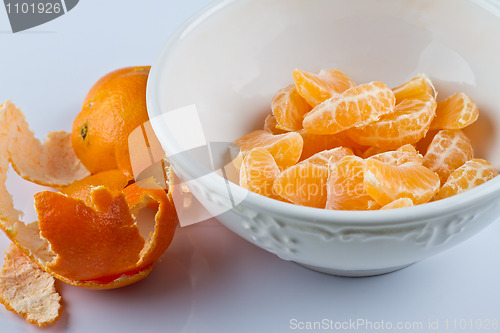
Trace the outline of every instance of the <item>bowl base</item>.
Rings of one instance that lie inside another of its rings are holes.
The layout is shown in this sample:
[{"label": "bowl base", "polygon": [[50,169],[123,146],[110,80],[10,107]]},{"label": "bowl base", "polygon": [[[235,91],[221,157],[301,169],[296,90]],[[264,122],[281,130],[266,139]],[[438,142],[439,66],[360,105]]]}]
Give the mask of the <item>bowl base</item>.
[{"label": "bowl base", "polygon": [[393,272],[407,267],[412,264],[406,264],[404,265],[385,268],[376,269],[360,270],[349,270],[335,269],[320,267],[309,265],[297,263],[299,265],[305,268],[309,269],[326,274],[344,277],[367,277],[385,274]]}]

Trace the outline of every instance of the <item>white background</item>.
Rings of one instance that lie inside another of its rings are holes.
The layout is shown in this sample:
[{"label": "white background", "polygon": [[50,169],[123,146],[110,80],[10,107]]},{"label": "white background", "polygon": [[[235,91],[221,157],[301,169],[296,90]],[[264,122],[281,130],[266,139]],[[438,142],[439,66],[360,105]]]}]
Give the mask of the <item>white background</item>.
[{"label": "white background", "polygon": [[[433,331],[427,327],[429,320],[439,325],[439,332],[467,332],[484,331],[469,326],[500,319],[500,225],[498,221],[470,240],[444,253],[391,274],[369,278],[340,278],[309,271],[293,263],[284,261],[242,240],[214,221],[179,229],[171,246],[148,278],[132,286],[113,291],[88,291],[59,283],[58,288],[63,296],[65,309],[60,321],[43,332],[279,332],[302,331],[293,325],[294,321],[320,321],[324,319],[341,322],[360,319],[371,321],[375,326],[381,322],[423,322],[424,332]],[[82,0],[73,10],[55,20],[24,32],[12,34],[4,7],[0,9],[0,103],[9,98],[22,108],[37,136],[41,139],[47,131],[69,129],[87,91],[99,77],[112,70],[125,66],[151,64],[171,32],[197,10],[208,4],[210,0],[114,1]],[[16,207],[27,210],[32,208],[32,195],[41,189],[23,182],[13,175],[9,181],[9,188],[15,195]],[[30,332],[39,330],[1,307],[0,312],[0,332]],[[8,240],[4,236],[0,240],[1,249],[7,249]],[[468,329],[459,330],[460,320],[465,320]],[[359,327],[358,331],[376,331]],[[34,217],[28,213],[25,220]],[[420,330],[400,330],[410,332]]]}]

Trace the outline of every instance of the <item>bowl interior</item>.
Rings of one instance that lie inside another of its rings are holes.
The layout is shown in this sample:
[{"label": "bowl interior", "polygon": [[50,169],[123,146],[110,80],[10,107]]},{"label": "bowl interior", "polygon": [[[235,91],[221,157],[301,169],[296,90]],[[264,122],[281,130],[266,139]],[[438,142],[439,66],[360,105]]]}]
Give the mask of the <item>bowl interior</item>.
[{"label": "bowl interior", "polygon": [[[189,22],[172,37],[154,65],[148,86],[148,107],[151,118],[194,104],[200,123],[191,127],[166,130],[154,128],[166,150],[190,149],[189,138],[198,130],[203,131],[206,142],[231,142],[240,136],[253,130],[262,128],[265,117],[270,113],[270,102],[275,91],[293,82],[291,74],[295,67],[314,72],[324,68],[338,68],[359,84],[379,79],[394,88],[422,72],[430,77],[439,92],[438,101],[455,92],[465,92],[475,100],[480,110],[480,119],[465,131],[474,142],[477,156],[486,158],[500,168],[500,157],[498,128],[500,124],[500,76],[496,69],[500,68],[500,43],[496,42],[500,33],[500,20],[491,1],[441,0],[402,1],[398,0],[249,0],[218,1]],[[220,150],[221,159],[225,151]]]}]

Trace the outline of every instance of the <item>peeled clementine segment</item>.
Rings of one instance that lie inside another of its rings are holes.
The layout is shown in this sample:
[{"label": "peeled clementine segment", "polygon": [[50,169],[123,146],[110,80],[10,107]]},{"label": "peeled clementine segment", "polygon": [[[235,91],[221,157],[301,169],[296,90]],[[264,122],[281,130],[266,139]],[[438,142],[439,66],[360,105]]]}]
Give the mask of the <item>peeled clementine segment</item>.
[{"label": "peeled clementine segment", "polygon": [[388,114],[382,115],[378,121],[361,127],[356,127],[352,128],[347,131],[352,140],[362,145],[380,147],[394,149],[406,144],[414,144],[425,136],[435,115],[436,103],[435,99],[431,95],[427,94],[420,99],[405,99],[400,104],[396,105],[393,112]]},{"label": "peeled clementine segment", "polygon": [[298,92],[307,102],[310,106],[314,107],[320,104],[326,100],[354,86],[354,82],[348,77],[337,69],[322,70],[317,74],[307,72],[297,69],[293,70],[293,77],[296,88]]},{"label": "peeled clementine segment", "polygon": [[364,171],[364,186],[367,192],[381,207],[401,198],[410,198],[415,205],[421,204],[429,201],[439,190],[440,182],[439,176],[434,172],[420,164],[411,162],[397,166],[382,162],[376,159],[371,158],[366,161],[366,165]]},{"label": "peeled clementine segment", "polygon": [[342,94],[332,97],[316,107],[304,117],[303,124],[305,130],[311,133],[318,134],[334,134],[356,126],[363,126],[378,120],[383,115],[392,112],[395,104],[395,100],[394,93],[383,82],[371,82],[371,83],[359,85],[344,91]]},{"label": "peeled clementine segment", "polygon": [[365,150],[361,152],[361,154],[357,155],[365,159],[372,156],[382,153],[392,151],[392,149],[388,149],[377,147],[371,146],[373,147],[369,147]]},{"label": "peeled clementine segment", "polygon": [[377,209],[380,207],[367,193],[364,187],[364,170],[366,161],[359,157],[355,156],[346,156],[336,163],[329,164],[330,172],[327,184],[327,196],[326,209],[353,210],[360,210]]},{"label": "peeled clementine segment", "polygon": [[273,183],[278,176],[280,171],[272,155],[265,148],[254,148],[246,154],[240,169],[240,177],[239,184],[244,188],[261,195],[275,199],[281,198],[273,191]]},{"label": "peeled clementine segment", "polygon": [[59,319],[62,311],[62,307],[60,303],[61,297],[56,290],[54,277],[44,271],[27,257],[22,252],[16,245],[12,244],[6,252],[5,263],[0,272],[0,301],[9,310],[25,318],[27,322],[42,327],[53,324]]},{"label": "peeled clementine segment", "polygon": [[302,128],[302,122],[304,115],[312,109],[310,105],[301,96],[297,91],[293,84],[282,89],[273,97],[271,105],[273,114],[277,122],[277,128],[289,131],[298,130]]},{"label": "peeled clementine segment", "polygon": [[370,156],[368,159],[375,159],[385,163],[398,166],[407,163],[411,162],[421,164],[423,163],[423,156],[419,154],[416,150],[414,146],[408,144],[398,148],[397,150],[384,152]]},{"label": "peeled clementine segment", "polygon": [[441,188],[433,200],[440,200],[466,191],[482,184],[496,177],[499,173],[495,167],[487,161],[483,159],[471,159],[451,173],[446,182]]},{"label": "peeled clementine segment", "polygon": [[302,153],[303,141],[301,135],[295,132],[290,132],[278,135],[274,135],[264,130],[257,130],[241,137],[235,141],[235,144],[240,147],[243,158],[251,149],[259,147],[266,149],[274,158],[277,164],[281,168],[286,168],[296,163],[299,159]]},{"label": "peeled clementine segment", "polygon": [[[77,179],[83,178],[90,173],[80,162],[74,153],[71,145],[70,134],[62,131],[48,133],[43,145],[39,140],[35,138],[34,133],[31,131],[23,113],[11,102],[8,101],[0,106],[0,139],[2,143],[0,150],[0,154],[8,158],[5,163],[10,162],[14,170],[23,178],[38,184],[57,188],[68,185]],[[0,165],[3,169],[6,165]]]},{"label": "peeled clementine segment", "polygon": [[409,198],[404,197],[396,200],[380,208],[381,210],[394,209],[398,208],[409,207],[414,205],[412,200]]},{"label": "peeled clementine segment", "polygon": [[436,116],[431,125],[430,129],[448,129],[452,130],[465,128],[477,120],[479,113],[478,107],[470,97],[464,93],[457,93],[438,103],[436,111]]},{"label": "peeled clementine segment", "polygon": [[400,103],[406,99],[420,99],[427,94],[431,95],[435,100],[437,93],[430,79],[424,74],[421,74],[416,77],[400,86],[393,89],[396,99],[396,104]]},{"label": "peeled clementine segment", "polygon": [[105,171],[92,175],[86,177],[80,180],[74,182],[68,186],[61,189],[60,192],[72,198],[78,198],[84,201],[87,205],[91,204],[91,198],[90,194],[93,188],[99,186],[103,186],[112,191],[122,191],[132,179],[132,177],[125,175],[123,171],[119,169],[113,169],[111,170]]},{"label": "peeled clementine segment", "polygon": [[277,126],[278,124],[274,115],[271,114],[266,117],[263,129],[264,130],[270,133],[275,135],[280,134],[286,133],[287,131],[277,128]]},{"label": "peeled clementine segment", "polygon": [[326,184],[329,173],[328,164],[337,162],[345,156],[354,154],[349,148],[342,147],[338,147],[333,149],[320,152],[281,172],[274,182],[273,189],[275,193],[295,204],[319,208],[325,208],[327,197]]},{"label": "peeled clementine segment", "polygon": [[471,142],[461,130],[441,130],[435,135],[424,156],[423,165],[427,167],[438,174],[441,180],[441,183],[444,184],[451,173],[466,162],[474,157],[473,147]]},{"label": "peeled clementine segment", "polygon": [[[393,154],[394,150],[395,149],[384,148],[372,146],[365,150],[359,156],[366,159],[367,158],[384,153],[388,153],[389,155]],[[414,146],[410,144],[406,144],[396,149],[397,152],[402,151],[402,152],[413,153],[419,155],[419,154],[418,150]]]},{"label": "peeled clementine segment", "polygon": [[302,136],[303,142],[303,147],[301,156],[299,160],[300,162],[312,156],[317,153],[344,145],[345,146],[343,138],[338,135],[321,135],[308,133],[303,129],[297,132]]}]

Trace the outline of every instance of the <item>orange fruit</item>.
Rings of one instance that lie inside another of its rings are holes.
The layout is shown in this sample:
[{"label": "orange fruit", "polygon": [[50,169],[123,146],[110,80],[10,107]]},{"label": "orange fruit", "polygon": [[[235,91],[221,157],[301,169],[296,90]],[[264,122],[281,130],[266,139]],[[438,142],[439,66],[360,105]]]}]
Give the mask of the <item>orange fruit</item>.
[{"label": "orange fruit", "polygon": [[293,132],[284,133],[284,134],[275,135],[263,130],[256,130],[235,140],[235,144],[240,147],[243,158],[251,149],[259,147],[264,148],[273,156],[278,166],[283,169],[295,164],[299,159],[302,152],[303,140],[300,134]]},{"label": "orange fruit", "polygon": [[420,164],[424,163],[423,162],[423,156],[419,154],[413,146],[409,144],[402,146],[396,150],[384,152],[370,156],[369,159],[375,159],[385,163],[398,166],[407,163],[412,162]]},{"label": "orange fruit", "polygon": [[382,210],[393,209],[407,207],[413,206],[413,201],[409,198],[404,197],[396,200],[380,208]]},{"label": "orange fruit", "polygon": [[261,195],[271,198],[277,199],[281,198],[273,191],[273,183],[278,176],[280,171],[272,155],[265,148],[254,148],[247,153],[240,168],[240,173],[239,184],[244,188]]},{"label": "orange fruit", "polygon": [[294,84],[282,89],[273,97],[271,105],[273,114],[277,122],[277,127],[284,130],[293,131],[301,129],[304,115],[309,112],[312,108],[301,96],[297,91]]},{"label": "orange fruit", "polygon": [[335,134],[355,126],[363,126],[378,120],[380,116],[392,112],[395,104],[395,100],[394,93],[383,82],[371,82],[373,83],[359,85],[345,91],[341,94],[331,98],[316,107],[304,117],[303,124],[305,130],[311,133],[318,134]]},{"label": "orange fruit", "polygon": [[327,183],[327,196],[326,209],[351,210],[358,210],[377,209],[380,207],[367,193],[364,186],[364,170],[366,161],[354,155],[344,157],[338,162],[329,164],[330,174]]},{"label": "orange fruit", "polygon": [[293,70],[293,79],[298,92],[310,106],[315,107],[331,97],[335,96],[354,86],[354,82],[344,74],[336,69],[322,70],[317,74],[307,72],[297,69]]},{"label": "orange fruit", "polygon": [[435,119],[431,124],[431,129],[449,129],[451,130],[464,128],[476,121],[479,115],[479,111],[478,108],[472,99],[464,93],[457,93],[445,99],[437,104],[436,115]]},{"label": "orange fruit", "polygon": [[473,159],[468,161],[451,173],[446,182],[441,188],[433,200],[438,200],[450,197],[456,194],[461,193],[480,185],[496,177],[499,173],[497,169],[487,161],[483,159]]},{"label": "orange fruit", "polygon": [[430,79],[424,74],[421,74],[416,77],[400,86],[392,89],[395,95],[396,100],[396,104],[400,104],[402,102],[406,99],[421,99],[421,97],[427,94],[431,95],[435,99],[437,95],[436,91]]},{"label": "orange fruit", "polygon": [[84,100],[81,111],[76,117],[72,127],[71,140],[74,152],[83,164],[92,174],[107,170],[119,168],[129,175],[133,175],[128,149],[128,137],[133,130],[149,120],[146,107],[146,85],[150,67],[145,65],[144,67],[129,67],[116,70],[99,79],[90,90]]},{"label": "orange fruit", "polygon": [[288,132],[288,131],[277,128],[277,126],[278,124],[274,115],[271,114],[266,117],[263,129],[264,130],[274,135],[281,134]]},{"label": "orange fruit", "polygon": [[429,201],[439,190],[440,182],[439,176],[434,172],[418,163],[410,162],[398,166],[385,163],[373,158],[369,158],[366,162],[364,177],[364,186],[367,192],[381,207],[401,198],[410,198],[415,205],[421,204]]},{"label": "orange fruit", "polygon": [[364,126],[351,128],[347,132],[352,140],[362,145],[380,147],[394,149],[406,144],[413,144],[417,142],[425,136],[435,115],[436,103],[435,99],[429,94],[425,94],[421,99],[405,99],[400,104],[396,105],[393,112],[381,116],[378,121]]},{"label": "orange fruit", "polygon": [[326,184],[329,174],[328,163],[335,163],[345,156],[354,154],[350,149],[342,147],[332,149],[320,152],[297,164],[285,170],[278,176],[274,182],[273,189],[275,193],[295,204],[300,205],[321,208],[325,208],[327,197],[326,188]]},{"label": "orange fruit", "polygon": [[441,180],[441,183],[444,184],[451,173],[466,162],[474,157],[473,147],[471,142],[461,130],[440,130],[434,137],[430,144],[424,157],[423,165],[427,167],[438,174]]}]

